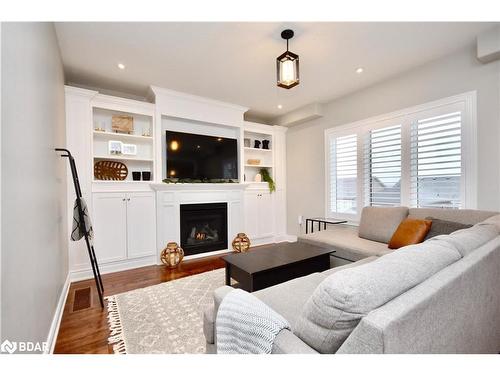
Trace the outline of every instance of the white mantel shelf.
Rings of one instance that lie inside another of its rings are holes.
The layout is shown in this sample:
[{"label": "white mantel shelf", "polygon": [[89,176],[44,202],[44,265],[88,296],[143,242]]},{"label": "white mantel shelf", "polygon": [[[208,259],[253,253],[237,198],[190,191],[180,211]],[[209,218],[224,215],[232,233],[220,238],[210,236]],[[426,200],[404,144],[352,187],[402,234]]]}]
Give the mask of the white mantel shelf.
[{"label": "white mantel shelf", "polygon": [[152,190],[158,191],[181,190],[236,190],[240,189],[243,190],[248,188],[248,184],[244,183],[151,183],[150,186]]}]

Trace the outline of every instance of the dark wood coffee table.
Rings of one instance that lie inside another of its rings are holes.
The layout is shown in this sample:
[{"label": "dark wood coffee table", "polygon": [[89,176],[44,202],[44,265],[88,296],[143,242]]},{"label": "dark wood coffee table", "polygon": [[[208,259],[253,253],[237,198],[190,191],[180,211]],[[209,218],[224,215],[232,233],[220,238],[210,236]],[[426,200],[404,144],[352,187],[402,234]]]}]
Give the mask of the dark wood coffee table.
[{"label": "dark wood coffee table", "polygon": [[293,243],[283,243],[261,247],[246,253],[235,253],[222,257],[226,264],[226,285],[230,285],[231,279],[232,278],[239,282],[239,287],[249,292],[260,290],[289,280],[316,272],[321,272],[330,268],[330,256],[334,251],[313,245],[299,242]]}]

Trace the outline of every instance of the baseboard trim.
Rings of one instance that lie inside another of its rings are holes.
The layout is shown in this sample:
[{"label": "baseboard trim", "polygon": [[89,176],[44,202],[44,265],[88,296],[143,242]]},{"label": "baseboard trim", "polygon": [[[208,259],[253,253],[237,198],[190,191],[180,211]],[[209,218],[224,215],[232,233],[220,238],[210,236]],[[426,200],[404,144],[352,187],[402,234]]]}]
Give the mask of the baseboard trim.
[{"label": "baseboard trim", "polygon": [[70,273],[68,273],[59,297],[58,302],[51,325],[47,339],[47,347],[44,354],[53,354],[55,347],[62,318],[67,299],[68,294],[70,285],[71,284]]},{"label": "baseboard trim", "polygon": [[[99,264],[100,273],[103,275],[109,273],[118,272],[136,268],[148,266],[157,264],[155,255],[147,257],[117,262],[104,264]],[[87,269],[76,270],[70,271],[70,281],[74,282],[91,279],[94,277],[91,267]]]},{"label": "baseboard trim", "polygon": [[297,242],[298,239],[296,235],[291,235],[285,234],[287,235],[281,235],[276,237],[275,240],[276,243],[283,242]]}]

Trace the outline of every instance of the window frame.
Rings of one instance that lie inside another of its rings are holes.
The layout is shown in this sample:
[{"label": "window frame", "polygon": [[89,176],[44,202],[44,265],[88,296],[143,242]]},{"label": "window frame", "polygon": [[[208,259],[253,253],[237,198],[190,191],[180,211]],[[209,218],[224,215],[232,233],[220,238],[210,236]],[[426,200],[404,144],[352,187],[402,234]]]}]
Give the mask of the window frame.
[{"label": "window frame", "polygon": [[[364,159],[365,143],[369,131],[393,125],[401,124],[401,205],[411,207],[410,195],[411,191],[411,126],[416,120],[433,113],[439,112],[441,108],[455,106],[461,110],[462,131],[461,150],[462,159],[461,182],[461,208],[475,209],[477,205],[477,108],[477,91],[467,92],[381,115],[326,129],[324,133],[325,159],[325,216],[348,220],[354,223],[359,222],[362,209],[366,203]],[[349,135],[357,134],[357,214],[344,214],[330,211],[331,204],[330,199],[330,138]]]}]

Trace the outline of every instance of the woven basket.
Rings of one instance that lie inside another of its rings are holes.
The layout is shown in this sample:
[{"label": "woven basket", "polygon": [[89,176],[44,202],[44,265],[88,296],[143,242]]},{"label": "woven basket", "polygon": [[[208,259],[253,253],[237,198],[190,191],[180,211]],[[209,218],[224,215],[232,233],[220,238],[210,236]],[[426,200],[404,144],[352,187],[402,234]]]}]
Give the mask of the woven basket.
[{"label": "woven basket", "polygon": [[247,162],[248,165],[260,165],[261,160],[259,159],[248,159]]},{"label": "woven basket", "polygon": [[104,161],[99,161],[95,163],[94,168],[94,175],[95,179],[100,180],[125,180],[128,175],[128,168],[124,163],[116,161],[102,160]]}]

